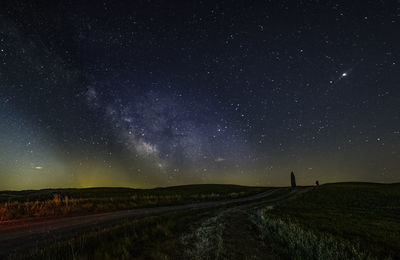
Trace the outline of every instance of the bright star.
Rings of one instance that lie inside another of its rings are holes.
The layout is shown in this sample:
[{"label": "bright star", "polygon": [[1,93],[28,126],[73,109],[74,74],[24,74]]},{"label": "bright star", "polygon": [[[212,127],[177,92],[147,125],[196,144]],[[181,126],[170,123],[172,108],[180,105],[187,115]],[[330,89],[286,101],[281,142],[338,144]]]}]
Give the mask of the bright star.
[{"label": "bright star", "polygon": [[342,72],[342,77],[346,77],[347,75],[347,73],[345,71],[343,74]]}]

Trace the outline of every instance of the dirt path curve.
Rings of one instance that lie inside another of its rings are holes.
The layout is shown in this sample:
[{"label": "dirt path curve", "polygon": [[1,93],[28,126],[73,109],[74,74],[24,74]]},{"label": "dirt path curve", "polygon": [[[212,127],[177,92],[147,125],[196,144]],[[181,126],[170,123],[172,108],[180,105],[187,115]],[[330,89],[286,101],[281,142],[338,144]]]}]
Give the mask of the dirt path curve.
[{"label": "dirt path curve", "polygon": [[260,201],[254,201],[238,205],[225,209],[221,209],[218,214],[199,223],[194,223],[189,231],[181,237],[185,250],[181,259],[196,259],[198,260],[213,259],[279,259],[279,256],[275,254],[271,245],[265,244],[260,237],[259,231],[252,220],[252,213],[259,208],[290,200],[311,189],[311,187],[299,187],[277,197]]},{"label": "dirt path curve", "polygon": [[67,239],[87,231],[117,223],[128,219],[159,215],[164,213],[183,210],[210,208],[219,206],[223,206],[231,204],[250,202],[266,198],[281,188],[274,188],[262,193],[247,197],[229,200],[208,202],[171,206],[127,210],[96,214],[82,216],[34,219],[4,223],[0,223],[0,259],[12,253],[27,249],[46,243],[50,238],[53,242],[59,240]]}]

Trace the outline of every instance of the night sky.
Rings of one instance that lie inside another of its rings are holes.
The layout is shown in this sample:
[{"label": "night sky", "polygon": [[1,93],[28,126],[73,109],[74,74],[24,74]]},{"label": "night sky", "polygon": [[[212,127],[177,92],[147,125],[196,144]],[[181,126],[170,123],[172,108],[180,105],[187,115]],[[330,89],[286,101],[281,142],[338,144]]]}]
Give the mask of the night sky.
[{"label": "night sky", "polygon": [[400,1],[270,1],[96,1],[9,1],[0,5],[0,189],[30,189],[55,187],[123,186],[148,187],[198,183],[230,183],[248,185],[290,185],[290,171],[295,171],[298,185],[311,185],[318,179],[320,183],[345,181],[400,182]]}]

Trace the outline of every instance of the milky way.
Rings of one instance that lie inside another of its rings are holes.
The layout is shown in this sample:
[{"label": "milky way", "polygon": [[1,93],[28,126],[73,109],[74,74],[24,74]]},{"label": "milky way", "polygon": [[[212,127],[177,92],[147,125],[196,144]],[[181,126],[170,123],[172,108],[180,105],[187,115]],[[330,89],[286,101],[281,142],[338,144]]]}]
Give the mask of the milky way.
[{"label": "milky way", "polygon": [[11,1],[1,7],[0,18],[0,189],[59,187],[116,186],[149,187],[193,183],[231,183],[251,185],[287,185],[290,171],[295,171],[299,184],[305,184],[341,181],[366,181],[389,182],[400,181],[400,106],[400,3],[393,1],[363,1],[359,3],[312,1],[263,1],[222,3],[185,1],[176,4],[148,1],[105,1],[91,4],[78,1],[57,1],[38,3],[27,1]]}]

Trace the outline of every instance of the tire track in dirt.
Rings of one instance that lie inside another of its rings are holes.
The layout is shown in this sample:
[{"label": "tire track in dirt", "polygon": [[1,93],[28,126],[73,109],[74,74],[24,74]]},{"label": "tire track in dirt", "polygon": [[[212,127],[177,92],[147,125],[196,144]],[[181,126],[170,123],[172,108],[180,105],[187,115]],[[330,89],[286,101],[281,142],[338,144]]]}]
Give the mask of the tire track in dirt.
[{"label": "tire track in dirt", "polygon": [[182,235],[181,241],[184,246],[185,250],[183,258],[186,259],[279,259],[279,256],[275,255],[272,248],[261,240],[258,230],[254,223],[250,218],[253,211],[261,207],[271,206],[279,202],[290,200],[311,189],[311,187],[302,187],[293,189],[278,197],[269,199],[267,197],[262,201],[258,201],[241,205],[227,209],[220,210],[216,215],[203,221],[195,224],[189,232]]}]

